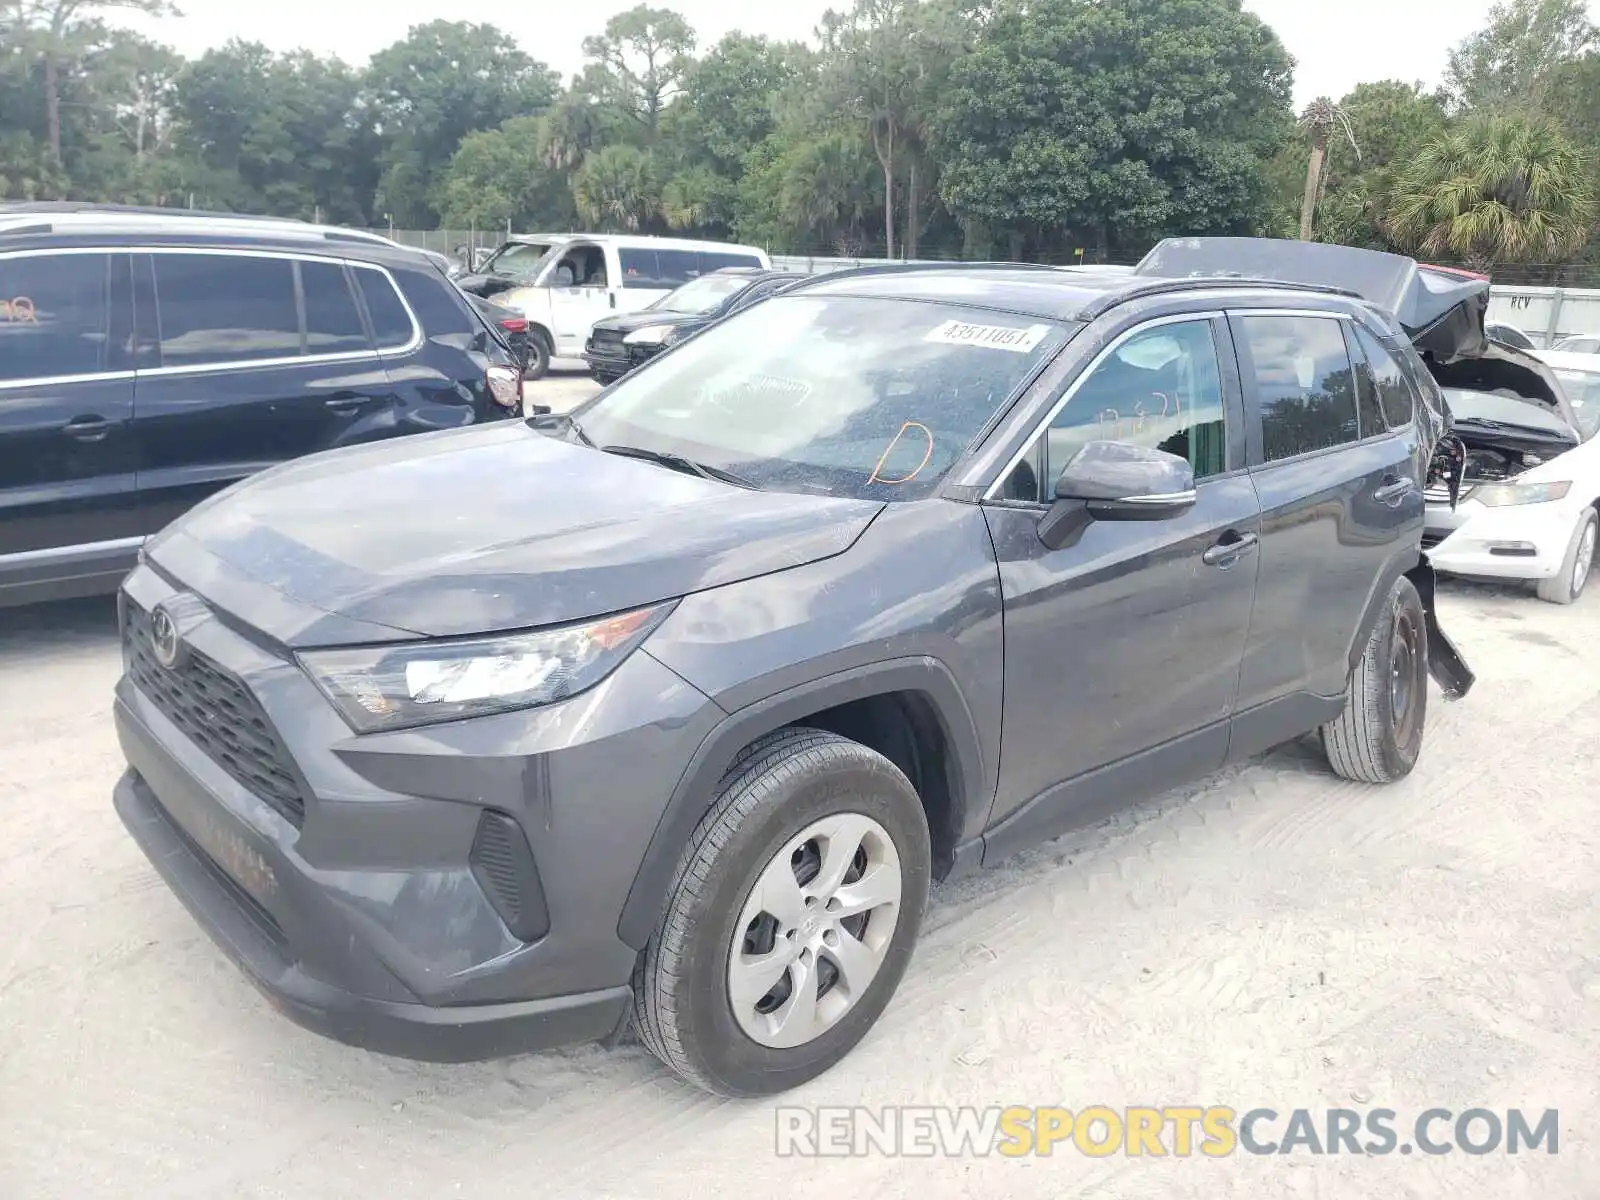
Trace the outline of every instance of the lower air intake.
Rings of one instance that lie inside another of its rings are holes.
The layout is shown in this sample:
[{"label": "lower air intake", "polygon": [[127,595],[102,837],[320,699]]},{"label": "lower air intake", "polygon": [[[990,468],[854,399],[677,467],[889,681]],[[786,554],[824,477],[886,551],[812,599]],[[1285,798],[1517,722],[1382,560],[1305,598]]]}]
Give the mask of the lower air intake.
[{"label": "lower air intake", "polygon": [[534,860],[526,838],[517,822],[506,814],[487,810],[481,816],[468,860],[474,876],[512,934],[523,941],[536,941],[549,931],[548,911]]}]

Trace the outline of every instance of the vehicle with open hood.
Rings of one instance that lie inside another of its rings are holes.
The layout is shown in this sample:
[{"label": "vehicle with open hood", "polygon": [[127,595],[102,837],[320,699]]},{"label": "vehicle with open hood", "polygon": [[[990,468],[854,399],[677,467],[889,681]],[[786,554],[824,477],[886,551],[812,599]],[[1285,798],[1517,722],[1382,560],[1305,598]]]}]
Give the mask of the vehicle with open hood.
[{"label": "vehicle with open hood", "polygon": [[[1495,374],[1473,377],[1476,386],[1447,388],[1455,434],[1464,448],[1463,480],[1454,504],[1443,486],[1430,490],[1426,544],[1437,569],[1466,577],[1535,583],[1540,598],[1563,605],[1581,597],[1590,578],[1600,524],[1596,509],[1600,491],[1600,358],[1580,353],[1536,350],[1512,372],[1503,363]],[[1466,372],[1451,372],[1452,379],[1461,380]]]},{"label": "vehicle with open hood", "polygon": [[1375,785],[1407,776],[1422,755],[1431,680],[1447,698],[1467,694],[1474,677],[1440,626],[1423,538],[1424,490],[1448,416],[1418,349],[1450,361],[1484,348],[1481,313],[1383,257],[1292,243],[1164,245],[1135,273],[1013,265],[878,266],[807,279],[680,342],[571,412],[341,452],[271,471],[202,507],[155,539],[121,595],[126,667],[114,713],[129,766],[114,801],[130,832],[202,923],[289,1016],[341,1039],[396,1054],[469,1059],[612,1035],[632,1019],[649,1049],[685,1078],[724,1095],[768,1094],[800,1085],[844,1059],[888,1005],[915,949],[930,883],[1006,857],[1143,797],[1311,732],[1339,775]]}]

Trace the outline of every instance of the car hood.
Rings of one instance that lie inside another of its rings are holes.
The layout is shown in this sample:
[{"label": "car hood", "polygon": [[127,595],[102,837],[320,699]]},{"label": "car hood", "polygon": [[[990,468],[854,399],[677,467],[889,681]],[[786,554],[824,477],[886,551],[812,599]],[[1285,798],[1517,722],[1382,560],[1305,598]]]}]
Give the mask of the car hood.
[{"label": "car hood", "polygon": [[442,637],[545,626],[625,610],[820,560],[847,551],[882,509],[880,502],[746,490],[568,443],[516,421],[355,447],[274,468],[205,503],[147,544],[147,559],[186,586],[283,644],[296,648],[417,636]]},{"label": "car hood", "polygon": [[625,334],[640,329],[654,326],[695,327],[706,323],[712,318],[710,313],[688,313],[650,309],[608,317],[595,323],[594,328]]}]

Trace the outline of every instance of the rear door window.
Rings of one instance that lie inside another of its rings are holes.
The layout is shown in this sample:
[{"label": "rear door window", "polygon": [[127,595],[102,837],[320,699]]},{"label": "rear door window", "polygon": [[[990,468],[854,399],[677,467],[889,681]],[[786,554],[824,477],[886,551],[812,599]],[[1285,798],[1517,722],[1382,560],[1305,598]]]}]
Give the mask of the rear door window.
[{"label": "rear door window", "polygon": [[306,318],[306,349],[308,354],[338,354],[372,349],[359,310],[342,264],[304,261],[299,263]]},{"label": "rear door window", "polygon": [[1354,375],[1340,320],[1309,316],[1246,316],[1233,319],[1238,342],[1250,364],[1262,423],[1264,460],[1269,463],[1356,442],[1361,438]]},{"label": "rear door window", "polygon": [[296,291],[295,265],[290,259],[206,254],[158,253],[153,256],[163,366],[203,365],[297,357],[303,351]]},{"label": "rear door window", "polygon": [[703,265],[699,256],[695,252],[675,249],[665,249],[654,252],[659,264],[658,275],[662,286],[676,287],[708,272]]},{"label": "rear door window", "polygon": [[93,374],[107,370],[109,314],[109,254],[91,253],[0,258],[0,382]]},{"label": "rear door window", "polygon": [[622,278],[621,286],[625,288],[658,288],[665,285],[661,282],[661,271],[658,251],[636,248],[623,248],[618,251]]}]

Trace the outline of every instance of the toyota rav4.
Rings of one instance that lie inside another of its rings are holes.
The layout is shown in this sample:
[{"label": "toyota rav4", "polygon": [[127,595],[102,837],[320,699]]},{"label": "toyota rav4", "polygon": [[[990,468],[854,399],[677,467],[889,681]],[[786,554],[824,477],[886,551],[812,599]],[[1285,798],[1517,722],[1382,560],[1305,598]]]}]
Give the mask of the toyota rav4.
[{"label": "toyota rav4", "polygon": [[1204,240],[1163,244],[1131,275],[997,265],[871,268],[819,277],[689,339],[572,412],[327,453],[270,470],[207,502],[151,541],[120,596],[126,660],[114,712],[129,765],[114,800],[132,835],[206,928],[290,1017],[349,1043],[419,1058],[470,1059],[613,1035],[632,1019],[646,1045],[684,1078],[726,1095],[773,1093],[809,1080],[845,1056],[885,1010],[911,959],[931,882],[998,859],[1127,803],[1311,732],[1338,774],[1378,785],[1407,775],[1422,752],[1430,673],[1447,696],[1466,693],[1473,676],[1439,628],[1423,535],[1426,486],[1460,474],[1432,367],[1482,351],[1482,291],[1389,256],[1303,244]]}]

